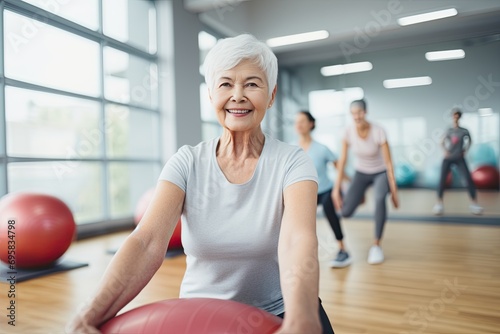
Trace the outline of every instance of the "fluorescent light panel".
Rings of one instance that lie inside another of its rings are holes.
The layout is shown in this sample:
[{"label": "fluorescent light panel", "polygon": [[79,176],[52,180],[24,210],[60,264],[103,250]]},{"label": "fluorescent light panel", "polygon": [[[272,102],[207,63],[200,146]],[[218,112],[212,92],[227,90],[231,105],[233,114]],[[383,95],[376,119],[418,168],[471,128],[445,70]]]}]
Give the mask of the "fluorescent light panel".
[{"label": "fluorescent light panel", "polygon": [[406,78],[392,79],[384,80],[383,83],[384,87],[388,89],[398,88],[409,87],[418,86],[429,85],[433,82],[432,81],[431,77],[427,76],[424,76],[420,77],[414,77]]},{"label": "fluorescent light panel", "polygon": [[319,30],[321,31],[316,31],[304,33],[285,36],[268,39],[266,42],[270,47],[276,47],[288,45],[308,42],[325,39],[329,37],[328,31],[324,30]]},{"label": "fluorescent light panel", "polygon": [[447,9],[431,12],[415,15],[399,18],[397,21],[400,26],[404,26],[426,22],[445,18],[454,16],[458,14],[458,11],[454,8]]},{"label": "fluorescent light panel", "polygon": [[480,116],[484,117],[488,116],[492,116],[493,114],[493,109],[491,108],[482,108],[478,109],[478,112]]},{"label": "fluorescent light panel", "polygon": [[465,58],[465,53],[463,49],[453,49],[455,50],[449,50],[426,52],[425,57],[428,61],[441,61],[448,60],[461,59]]},{"label": "fluorescent light panel", "polygon": [[372,70],[373,66],[371,62],[365,61],[366,62],[361,62],[335,65],[322,67],[321,70],[321,74],[324,76],[333,76],[352,73],[363,72]]}]

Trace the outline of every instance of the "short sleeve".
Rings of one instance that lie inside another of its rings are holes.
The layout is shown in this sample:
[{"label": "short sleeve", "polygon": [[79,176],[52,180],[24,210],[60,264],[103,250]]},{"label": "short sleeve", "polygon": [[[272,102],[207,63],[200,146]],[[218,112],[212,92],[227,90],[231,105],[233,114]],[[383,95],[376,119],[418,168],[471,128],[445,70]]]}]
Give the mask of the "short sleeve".
[{"label": "short sleeve", "polygon": [[338,159],[337,155],[331,151],[328,147],[325,146],[325,152],[326,160],[329,162],[336,162]]},{"label": "short sleeve", "polygon": [[344,132],[342,137],[343,141],[344,141],[348,144],[350,144],[350,138],[351,140],[350,135],[351,127],[347,127]]},{"label": "short sleeve", "polygon": [[171,157],[164,166],[159,178],[159,180],[168,181],[176,185],[180,188],[185,192],[186,192],[188,178],[193,159],[192,154],[188,146],[182,146],[178,151],[178,152]]},{"label": "short sleeve", "polygon": [[294,150],[287,162],[283,185],[283,190],[289,186],[295,183],[302,181],[310,180],[318,183],[318,179],[317,172],[312,160],[301,149],[297,148],[298,149]]},{"label": "short sleeve", "polygon": [[382,127],[378,126],[377,137],[377,143],[378,145],[382,145],[387,142],[387,138],[385,130]]}]

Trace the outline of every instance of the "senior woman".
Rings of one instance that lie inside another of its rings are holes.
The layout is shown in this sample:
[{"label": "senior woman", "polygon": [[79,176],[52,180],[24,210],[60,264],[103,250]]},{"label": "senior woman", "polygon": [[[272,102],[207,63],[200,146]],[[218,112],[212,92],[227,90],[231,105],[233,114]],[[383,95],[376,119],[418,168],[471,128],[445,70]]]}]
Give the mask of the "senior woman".
[{"label": "senior woman", "polygon": [[71,332],[96,332],[98,326],[115,315],[142,290],[162,264],[168,243],[178,219],[182,215],[182,236],[187,265],[180,292],[180,298],[206,297],[233,300],[252,305],[284,318],[283,324],[277,333],[334,333],[318,298],[319,274],[315,217],[316,209],[317,175],[313,164],[301,149],[278,141],[261,132],[261,123],[267,111],[273,104],[277,88],[277,58],[267,46],[249,34],[220,40],[205,59],[205,77],[209,90],[210,99],[223,131],[221,137],[193,146],[184,146],[167,162],[160,176],[155,195],[142,220],[112,260],[95,295],[68,327]]}]

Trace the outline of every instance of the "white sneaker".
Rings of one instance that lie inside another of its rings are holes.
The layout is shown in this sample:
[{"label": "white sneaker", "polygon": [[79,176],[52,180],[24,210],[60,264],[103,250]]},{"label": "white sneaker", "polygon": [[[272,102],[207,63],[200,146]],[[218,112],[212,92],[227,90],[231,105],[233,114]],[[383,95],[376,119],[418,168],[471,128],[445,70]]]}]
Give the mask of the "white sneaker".
[{"label": "white sneaker", "polygon": [[435,215],[442,215],[444,211],[444,209],[443,204],[439,203],[436,203],[433,208],[432,211],[434,214]]},{"label": "white sneaker", "polygon": [[382,250],[380,246],[377,246],[375,245],[370,248],[367,262],[370,264],[379,264],[383,262],[384,262],[384,255]]},{"label": "white sneaker", "polygon": [[474,204],[471,204],[469,208],[470,208],[470,212],[475,215],[482,215],[483,211],[483,208],[477,204],[473,203]]}]

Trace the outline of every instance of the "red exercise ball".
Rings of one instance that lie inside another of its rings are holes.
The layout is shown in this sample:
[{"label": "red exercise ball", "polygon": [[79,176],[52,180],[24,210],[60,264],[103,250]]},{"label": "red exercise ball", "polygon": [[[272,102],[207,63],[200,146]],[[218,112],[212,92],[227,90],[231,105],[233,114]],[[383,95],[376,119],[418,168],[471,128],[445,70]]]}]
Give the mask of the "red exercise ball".
[{"label": "red exercise ball", "polygon": [[471,176],[474,183],[478,189],[499,189],[500,179],[499,171],[493,166],[481,166],[472,172]]},{"label": "red exercise ball", "polygon": [[181,231],[181,221],[180,218],[174,230],[168,245],[168,249],[178,249],[182,248]]},{"label": "red exercise ball", "polygon": [[449,188],[450,187],[451,187],[453,180],[452,176],[452,172],[450,171],[447,175],[445,183],[445,186]]},{"label": "red exercise ball", "polygon": [[[146,211],[155,193],[155,189],[154,188],[145,192],[141,197],[136,207],[134,215],[134,221],[136,225],[139,223]],[[180,218],[174,230],[167,249],[178,249],[182,248],[181,233],[181,221]]]},{"label": "red exercise ball", "polygon": [[57,198],[49,195],[29,193],[14,193],[4,196],[0,201],[0,246],[0,260],[9,264],[9,244],[15,252],[15,267],[20,268],[35,268],[48,266],[61,257],[69,247],[74,239],[76,228],[75,222],[71,211],[66,204]]},{"label": "red exercise ball", "polygon": [[174,299],[157,302],[140,307],[113,318],[100,327],[103,334],[135,333],[156,334],[170,333],[181,334],[220,334],[225,333],[229,334],[244,333],[266,334],[274,333],[281,325],[283,319],[255,307],[233,301],[204,298],[194,298],[192,299]]}]

